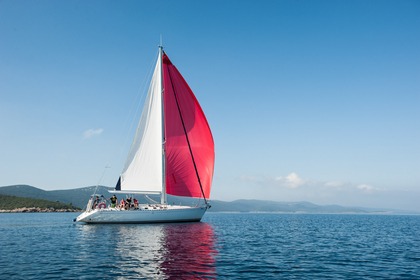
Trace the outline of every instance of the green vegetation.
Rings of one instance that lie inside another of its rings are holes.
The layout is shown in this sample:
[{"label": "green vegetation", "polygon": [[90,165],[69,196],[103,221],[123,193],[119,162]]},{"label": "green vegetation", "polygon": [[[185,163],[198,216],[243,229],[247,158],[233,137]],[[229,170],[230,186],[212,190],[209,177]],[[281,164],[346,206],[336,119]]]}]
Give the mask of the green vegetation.
[{"label": "green vegetation", "polygon": [[5,195],[11,196],[24,197],[36,199],[41,199],[51,201],[59,201],[63,203],[70,204],[70,203],[74,206],[80,208],[84,208],[90,197],[96,189],[97,191],[96,193],[112,196],[108,192],[109,188],[102,186],[92,186],[74,189],[64,190],[57,190],[47,191],[27,185],[12,185],[10,186],[0,187],[0,194]]},{"label": "green vegetation", "polygon": [[4,195],[0,194],[0,210],[12,210],[18,208],[30,208],[53,209],[69,209],[80,210],[71,204],[65,204],[57,201],[57,202],[46,200],[40,199],[36,199],[24,197],[20,197]]}]

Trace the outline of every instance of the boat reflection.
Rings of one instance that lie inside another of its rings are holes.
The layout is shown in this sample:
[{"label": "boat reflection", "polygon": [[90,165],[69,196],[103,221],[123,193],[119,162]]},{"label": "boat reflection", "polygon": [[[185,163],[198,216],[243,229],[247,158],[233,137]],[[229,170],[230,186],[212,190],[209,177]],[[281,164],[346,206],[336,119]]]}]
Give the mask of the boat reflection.
[{"label": "boat reflection", "polygon": [[167,225],[164,229],[164,246],[165,250],[163,256],[163,260],[161,264],[161,271],[169,278],[179,279],[180,278],[216,278],[215,257],[217,253],[214,246],[215,242],[213,229],[208,223],[192,223],[190,224],[173,224]]},{"label": "boat reflection", "polygon": [[115,247],[114,256],[112,256],[114,263],[111,273],[117,279],[137,278],[140,279],[180,279],[203,278],[216,278],[216,273],[215,258],[217,251],[215,248],[215,238],[212,226],[206,223],[201,222],[197,223],[164,224],[148,225],[113,225],[110,234],[114,237]]}]

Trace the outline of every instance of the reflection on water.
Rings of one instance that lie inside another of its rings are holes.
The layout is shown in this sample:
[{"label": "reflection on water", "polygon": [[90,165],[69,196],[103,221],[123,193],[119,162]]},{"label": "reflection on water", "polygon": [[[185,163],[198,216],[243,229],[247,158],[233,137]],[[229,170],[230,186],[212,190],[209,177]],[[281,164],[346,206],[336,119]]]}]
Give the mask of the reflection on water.
[{"label": "reflection on water", "polygon": [[89,243],[90,251],[80,252],[79,257],[82,261],[92,262],[92,257],[95,258],[96,267],[100,266],[111,272],[108,276],[118,279],[137,279],[141,278],[164,279],[195,278],[216,278],[215,259],[216,254],[214,233],[212,226],[206,223],[200,222],[198,223],[164,224],[148,225],[82,225],[80,236],[82,243]]},{"label": "reflection on water", "polygon": [[163,261],[161,264],[161,269],[165,275],[176,278],[183,276],[188,276],[215,277],[216,273],[215,266],[215,256],[217,252],[214,247],[215,241],[212,227],[206,223],[194,223],[190,224],[173,224],[169,225],[164,228],[164,247],[165,249]]}]

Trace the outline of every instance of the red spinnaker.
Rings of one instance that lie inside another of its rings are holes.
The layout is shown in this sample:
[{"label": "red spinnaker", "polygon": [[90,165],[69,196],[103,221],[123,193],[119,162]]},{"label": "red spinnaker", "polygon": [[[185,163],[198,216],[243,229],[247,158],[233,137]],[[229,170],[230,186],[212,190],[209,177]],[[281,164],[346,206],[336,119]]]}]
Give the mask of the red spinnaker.
[{"label": "red spinnaker", "polygon": [[[166,192],[171,195],[191,197],[202,197],[199,181],[200,180],[205,198],[209,198],[214,168],[214,162],[215,158],[214,149],[214,141],[206,118],[197,100],[192,91],[182,76],[174,65],[170,61],[166,54],[163,54],[163,76],[164,98],[164,113],[165,133],[166,143],[165,147],[166,163]],[[194,166],[194,162],[197,169],[197,173]]]}]

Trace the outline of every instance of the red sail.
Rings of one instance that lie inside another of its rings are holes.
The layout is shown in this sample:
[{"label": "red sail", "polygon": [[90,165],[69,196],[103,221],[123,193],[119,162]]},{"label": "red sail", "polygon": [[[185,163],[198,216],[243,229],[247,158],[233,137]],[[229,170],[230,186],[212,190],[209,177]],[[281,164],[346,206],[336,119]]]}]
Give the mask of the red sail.
[{"label": "red sail", "polygon": [[166,143],[165,147],[166,173],[166,192],[171,195],[193,197],[202,197],[204,192],[204,197],[209,199],[214,167],[214,159],[215,159],[213,138],[205,116],[196,98],[186,82],[175,66],[171,62],[165,53],[163,56],[163,73],[165,137]]}]

